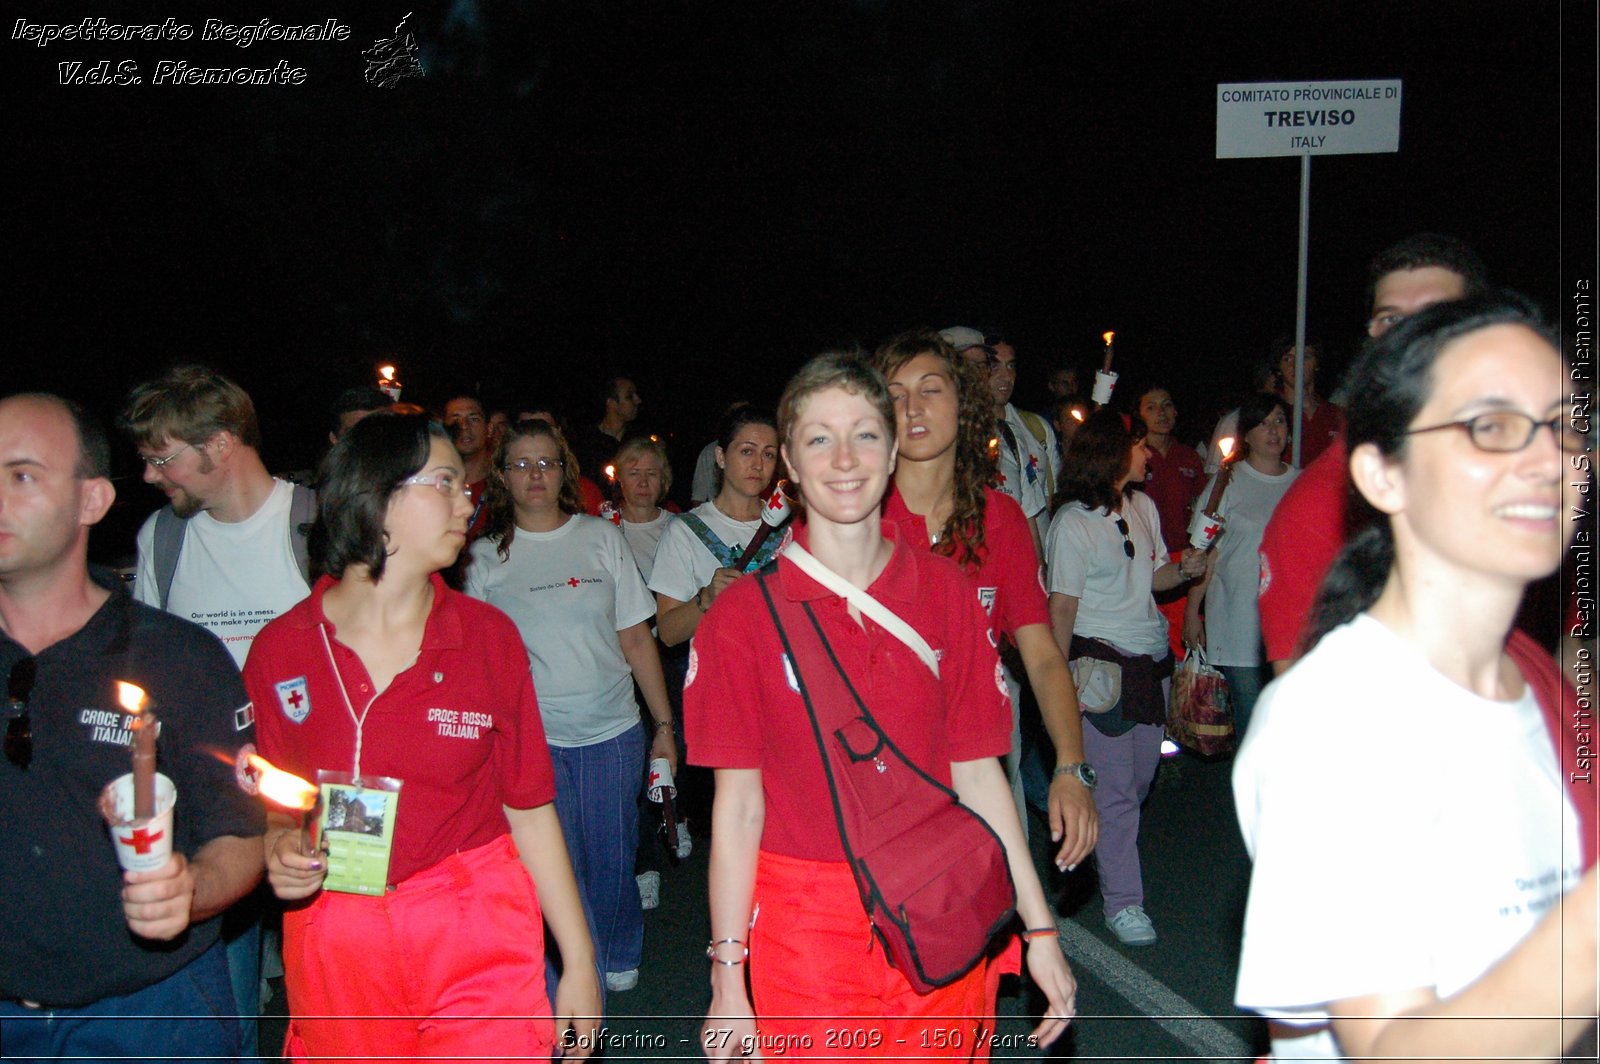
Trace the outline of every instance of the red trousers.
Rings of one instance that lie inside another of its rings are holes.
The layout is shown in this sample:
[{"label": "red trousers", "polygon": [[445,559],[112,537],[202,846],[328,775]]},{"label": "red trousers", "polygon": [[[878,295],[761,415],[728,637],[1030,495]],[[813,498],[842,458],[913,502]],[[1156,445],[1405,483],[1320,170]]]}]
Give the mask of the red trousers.
[{"label": "red trousers", "polygon": [[293,1013],[283,1056],[297,1061],[333,1055],[345,1059],[507,1057],[551,1056],[555,1030],[545,989],[542,918],[533,885],[509,836],[452,856],[377,897],[323,891],[308,905],[285,913],[283,947],[286,984]]},{"label": "red trousers", "polygon": [[981,963],[955,983],[920,996],[888,961],[872,933],[848,864],[803,860],[762,851],[759,856],[754,896],[759,912],[750,934],[750,973],[761,1051],[765,1059],[854,1059],[905,1057],[981,1060],[990,1057],[994,1011],[1001,970],[1015,971],[1018,952],[1013,944],[1008,958]]}]

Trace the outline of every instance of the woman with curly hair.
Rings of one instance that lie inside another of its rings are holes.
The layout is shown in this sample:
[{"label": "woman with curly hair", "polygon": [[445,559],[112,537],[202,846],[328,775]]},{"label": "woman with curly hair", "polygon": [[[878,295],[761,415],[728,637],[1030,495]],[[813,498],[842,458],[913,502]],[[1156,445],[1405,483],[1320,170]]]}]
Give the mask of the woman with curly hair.
[{"label": "woman with curly hair", "polygon": [[[472,546],[465,591],[504,610],[517,625],[531,660],[545,732],[555,767],[557,812],[570,845],[579,884],[594,920],[597,959],[611,991],[627,990],[637,984],[643,941],[643,915],[633,869],[638,837],[637,798],[643,783],[647,751],[676,767],[677,753],[662,668],[649,623],[655,608],[620,530],[606,520],[580,513],[576,460],[559,432],[541,421],[527,421],[509,432],[498,447],[488,489],[489,518],[485,538]],[[647,736],[632,690],[636,680],[654,721],[653,735]]]},{"label": "woman with curly hair", "polygon": [[[1052,638],[1032,533],[1018,503],[991,486],[996,468],[988,443],[993,424],[987,384],[937,333],[921,330],[898,335],[879,348],[874,362],[888,382],[895,406],[899,452],[893,483],[885,501],[883,519],[898,527],[905,541],[955,559],[976,581],[979,598],[993,625],[1016,647],[1057,755],[1048,801],[1052,840],[1061,844],[1055,862],[1063,869],[1073,868],[1093,850],[1099,829],[1092,794],[1096,777],[1083,756],[1081,724],[1075,690],[1064,659]],[[1007,771],[1017,792],[1020,732],[1014,703],[1012,749]],[[1026,816],[1019,796],[1019,815]]]}]

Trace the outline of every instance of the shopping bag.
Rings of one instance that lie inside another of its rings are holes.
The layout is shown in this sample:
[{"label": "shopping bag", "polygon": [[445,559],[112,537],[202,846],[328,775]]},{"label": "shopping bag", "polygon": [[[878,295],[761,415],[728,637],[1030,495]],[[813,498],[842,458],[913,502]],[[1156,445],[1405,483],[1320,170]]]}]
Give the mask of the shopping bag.
[{"label": "shopping bag", "polygon": [[1206,756],[1225,754],[1234,748],[1231,704],[1226,679],[1220,671],[1206,663],[1201,649],[1191,649],[1173,676],[1167,723],[1168,736],[1183,747]]}]

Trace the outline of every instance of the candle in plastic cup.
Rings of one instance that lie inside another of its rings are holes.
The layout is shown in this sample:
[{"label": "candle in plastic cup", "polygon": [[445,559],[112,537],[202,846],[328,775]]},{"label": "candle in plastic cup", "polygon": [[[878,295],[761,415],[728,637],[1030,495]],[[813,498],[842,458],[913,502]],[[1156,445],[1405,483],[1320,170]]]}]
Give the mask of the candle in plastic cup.
[{"label": "candle in plastic cup", "polygon": [[1097,370],[1095,376],[1095,382],[1091,397],[1092,401],[1101,405],[1109,404],[1112,397],[1112,392],[1118,379],[1118,373],[1105,370]]},{"label": "candle in plastic cup", "polygon": [[1189,540],[1192,547],[1201,551],[1209,549],[1220,533],[1225,523],[1222,518],[1201,509],[1196,509],[1188,530]]},{"label": "candle in plastic cup", "polygon": [[664,758],[654,758],[649,764],[647,791],[650,800],[660,802],[664,792],[668,795],[675,795],[675,786],[669,762]]},{"label": "candle in plastic cup", "polygon": [[100,809],[107,822],[120,866],[126,871],[152,871],[166,864],[172,853],[172,837],[176,792],[174,782],[159,772],[155,775],[156,811],[154,816],[144,821],[136,821],[134,817],[133,774],[129,773],[114,780],[101,792]]}]

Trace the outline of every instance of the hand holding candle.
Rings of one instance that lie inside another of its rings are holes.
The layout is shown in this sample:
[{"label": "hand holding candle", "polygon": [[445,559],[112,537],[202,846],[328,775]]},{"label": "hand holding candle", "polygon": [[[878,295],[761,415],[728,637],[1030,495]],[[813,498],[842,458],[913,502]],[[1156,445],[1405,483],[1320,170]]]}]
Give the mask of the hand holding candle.
[{"label": "hand holding candle", "polygon": [[792,516],[793,511],[785,491],[788,482],[780,479],[761,510],[762,526],[733,567],[736,571],[743,572],[745,568],[756,555],[769,536],[778,529],[783,527]]},{"label": "hand holding candle", "polygon": [[[269,835],[266,864],[268,880],[277,896],[284,900],[300,900],[321,890],[325,872],[320,849],[313,838],[310,854],[306,853],[304,842],[306,814],[315,809],[319,801],[320,792],[317,786],[277,767],[257,754],[247,753],[243,758],[245,773],[240,779],[248,792],[254,786],[254,792],[271,804],[295,815],[295,826]],[[284,838],[292,833],[292,845],[284,846]]]}]

